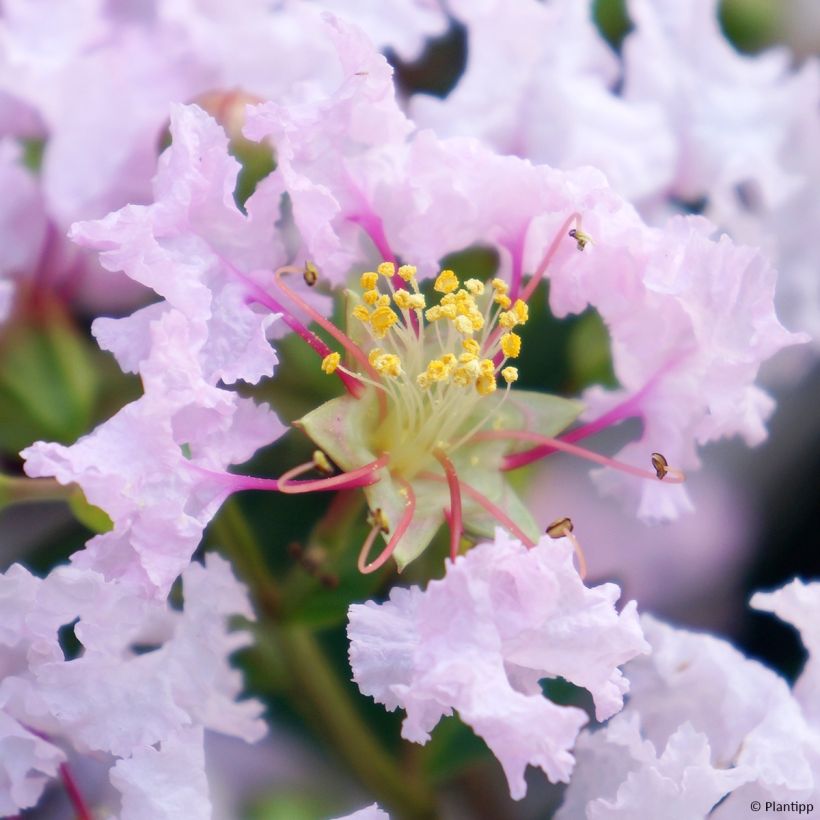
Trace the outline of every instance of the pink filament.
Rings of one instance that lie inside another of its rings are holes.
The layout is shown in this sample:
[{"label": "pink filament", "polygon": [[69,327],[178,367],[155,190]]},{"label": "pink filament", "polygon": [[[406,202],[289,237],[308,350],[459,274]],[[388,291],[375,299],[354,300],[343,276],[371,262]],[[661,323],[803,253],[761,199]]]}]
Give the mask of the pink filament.
[{"label": "pink filament", "polygon": [[363,545],[358,558],[358,569],[363,574],[369,574],[380,568],[392,555],[412,521],[416,506],[415,494],[410,483],[398,476],[394,476],[406,492],[407,500],[404,513],[388,544],[375,560],[368,564],[366,561],[379,529],[378,524],[374,526]]},{"label": "pink filament", "polygon": [[[531,549],[535,544],[502,510],[490,501],[487,497],[461,480],[460,488],[475,501],[483,507],[526,546]],[[418,474],[420,478],[436,481],[442,483],[447,483],[447,479],[433,473],[425,471]]]},{"label": "pink filament", "polygon": [[462,505],[459,479],[453,464],[441,450],[435,450],[433,454],[442,466],[445,472],[450,494],[450,509],[448,519],[450,530],[450,557],[452,561],[456,559],[463,529]]},{"label": "pink filament", "polygon": [[357,469],[328,478],[295,482],[288,479],[294,472],[285,473],[278,481],[279,490],[284,493],[297,494],[318,491],[345,489],[370,485],[378,480],[374,474],[389,462],[389,455],[384,453],[381,457]]},{"label": "pink filament", "polygon": [[[502,430],[498,431],[483,431],[478,433],[473,437],[473,441],[514,439],[537,442],[544,446],[601,464],[641,478],[657,481],[658,477],[655,472],[624,463],[577,446],[561,439],[552,438],[528,431]],[[684,477],[673,475],[671,470],[664,480],[668,483],[680,483],[684,482]]]},{"label": "pink filament", "polygon": [[290,480],[292,476],[303,472],[307,465],[303,464],[287,472],[279,478],[267,478],[208,470],[197,465],[189,464],[190,468],[219,481],[228,486],[231,492],[246,490],[278,491],[288,494],[297,494],[317,491],[340,490],[368,486],[378,481],[375,473],[389,463],[389,454],[384,454],[377,459],[354,470],[324,479],[297,481]]},{"label": "pink filament", "polygon": [[59,774],[68,797],[74,809],[77,820],[93,820],[92,813],[86,804],[68,765],[65,762],[59,765]]},{"label": "pink filament", "polygon": [[559,244],[567,234],[570,225],[574,222],[577,224],[581,218],[580,213],[574,212],[566,219],[559,230],[554,237],[549,247],[537,269],[528,282],[520,298],[524,301],[528,301],[542,279],[547,268],[558,249]]}]

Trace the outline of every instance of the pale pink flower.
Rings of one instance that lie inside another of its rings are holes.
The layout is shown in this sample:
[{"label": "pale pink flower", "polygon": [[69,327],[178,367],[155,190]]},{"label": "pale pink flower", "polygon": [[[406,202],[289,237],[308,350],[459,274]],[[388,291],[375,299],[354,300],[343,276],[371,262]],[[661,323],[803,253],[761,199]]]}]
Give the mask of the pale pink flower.
[{"label": "pale pink flower", "polygon": [[204,381],[200,367],[202,341],[183,315],[170,309],[149,327],[152,337],[151,356],[143,362],[144,396],[130,404],[72,446],[39,442],[23,451],[29,476],[54,476],[62,483],[78,482],[89,501],[107,512],[115,528],[90,540],[83,551],[73,557],[74,564],[99,570],[108,578],[127,579],[148,593],[164,596],[197,547],[205,526],[232,490],[223,472],[230,464],[245,462],[257,448],[279,437],[285,429],[270,410]]},{"label": "pale pink flower", "polygon": [[[9,761],[2,757],[2,782],[12,788],[7,796],[0,790],[0,799],[13,800],[17,808],[35,803],[44,784],[43,774],[52,776],[65,755],[51,743],[69,744],[80,754],[105,751],[122,760],[112,770],[112,783],[123,792],[123,817],[142,817],[135,807],[154,800],[172,805],[184,795],[198,794],[189,805],[204,807],[193,816],[208,817],[201,729],[212,729],[254,742],[264,734],[260,703],[236,700],[241,690],[241,675],[228,664],[228,656],[249,642],[248,633],[228,632],[227,617],[237,613],[250,620],[253,616],[244,590],[236,581],[226,560],[209,554],[205,566],[193,564],[183,573],[184,611],[173,610],[163,601],[146,599],[119,582],[110,582],[94,571],[69,567],[56,568],[42,581],[16,565],[0,577],[0,602],[15,616],[6,622],[0,638],[0,658],[5,676],[0,684],[0,714],[5,736],[0,745],[16,742],[24,755]],[[83,650],[77,658],[65,660],[59,640],[59,629],[70,624]]]},{"label": "pale pink flower", "polygon": [[794,695],[800,703],[808,720],[820,731],[820,582],[807,583],[796,579],[785,586],[770,593],[758,592],[751,598],[751,606],[756,609],[773,613],[779,618],[797,629],[808,654],[807,662],[794,687]]},{"label": "pale pink flower", "polygon": [[672,179],[675,144],[657,105],[625,101],[614,90],[620,76],[619,61],[599,33],[592,18],[592,3],[584,0],[561,0],[547,4],[523,0],[510,7],[501,0],[458,0],[449,4],[452,13],[467,29],[467,65],[455,88],[443,99],[417,94],[411,98],[409,108],[414,120],[422,127],[432,127],[440,136],[475,136],[503,154],[513,154],[566,169],[590,164],[605,173],[614,188],[630,200],[638,200],[657,193]]},{"label": "pale pink flower", "polygon": [[352,605],[349,615],[350,661],[359,688],[392,711],[399,705],[407,711],[401,734],[413,742],[426,743],[439,720],[454,711],[484,739],[503,766],[514,800],[524,796],[526,789],[523,776],[527,763],[541,767],[552,781],[568,781],[573,764],[572,745],[587,716],[578,708],[558,706],[542,696],[539,680],[559,676],[591,691],[599,720],[608,718],[621,708],[627,684],[617,667],[646,649],[633,603],[618,613],[614,606],[620,591],[611,583],[587,590],[572,564],[572,546],[565,540],[544,539],[531,550],[498,531],[495,542],[481,544],[449,565],[445,579],[430,582],[425,590],[395,588],[386,604]]},{"label": "pale pink flower", "polygon": [[[726,819],[747,816],[750,800],[787,802],[817,798],[820,793],[820,737],[810,711],[805,713],[784,680],[760,664],[748,659],[727,643],[711,636],[675,629],[644,615],[641,622],[653,653],[629,664],[624,671],[630,682],[630,701],[622,714],[603,729],[579,737],[579,766],[567,794],[561,817],[578,817],[585,810],[587,818],[628,817],[666,794],[682,817],[703,816],[720,803],[710,816]],[[755,605],[787,613],[798,623],[809,625],[818,600],[817,586],[794,583],[774,593],[760,595]],[[662,766],[663,758],[674,753],[674,767]]]}]

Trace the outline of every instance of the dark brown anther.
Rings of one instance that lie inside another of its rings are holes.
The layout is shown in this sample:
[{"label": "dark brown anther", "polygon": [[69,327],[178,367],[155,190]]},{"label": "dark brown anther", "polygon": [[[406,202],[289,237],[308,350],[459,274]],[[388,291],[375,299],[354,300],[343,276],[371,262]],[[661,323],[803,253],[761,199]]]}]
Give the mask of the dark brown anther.
[{"label": "dark brown anther", "polygon": [[389,524],[386,517],[380,508],[377,508],[370,512],[367,517],[367,523],[372,527],[377,527],[385,534],[389,534],[390,530]]},{"label": "dark brown anther", "polygon": [[320,450],[315,450],[313,454],[313,463],[316,470],[325,475],[333,475],[334,469],[332,465],[324,452]]},{"label": "dark brown anther", "polygon": [[661,480],[666,476],[669,471],[668,469],[669,465],[665,457],[661,454],[656,452],[651,454],[651,462],[654,469],[659,480]]},{"label": "dark brown anther", "polygon": [[303,272],[303,277],[305,282],[308,287],[313,287],[318,280],[319,272],[317,267],[310,261],[306,261]]},{"label": "dark brown anther", "polygon": [[550,538],[557,539],[564,537],[573,531],[574,527],[572,520],[568,517],[564,517],[555,520],[547,526],[546,533]]}]

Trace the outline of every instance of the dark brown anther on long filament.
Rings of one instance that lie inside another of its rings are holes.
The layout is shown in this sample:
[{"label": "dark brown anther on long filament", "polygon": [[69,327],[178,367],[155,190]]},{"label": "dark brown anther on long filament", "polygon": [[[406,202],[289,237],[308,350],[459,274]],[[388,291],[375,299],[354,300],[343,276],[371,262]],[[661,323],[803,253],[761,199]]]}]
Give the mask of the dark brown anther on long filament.
[{"label": "dark brown anther on long filament", "polygon": [[578,564],[578,571],[579,575],[582,580],[586,577],[587,571],[587,563],[579,542],[573,533],[574,527],[572,520],[568,517],[562,517],[551,522],[546,529],[546,534],[551,538],[557,540],[561,538],[567,538],[570,542],[573,548]]},{"label": "dark brown anther on long filament", "polygon": [[570,237],[576,240],[577,249],[580,251],[584,250],[591,240],[588,234],[584,233],[581,229],[572,228],[568,233]]},{"label": "dark brown anther on long filament", "polygon": [[325,475],[331,475],[334,473],[334,469],[332,465],[324,452],[320,450],[315,450],[313,454],[313,463],[316,470]]},{"label": "dark brown anther on long filament", "polygon": [[377,508],[370,512],[367,517],[367,523],[372,527],[377,527],[383,534],[390,534],[390,527],[386,517],[380,508]]},{"label": "dark brown anther on long filament", "polygon": [[567,532],[572,532],[574,528],[574,525],[569,517],[564,517],[555,520],[547,526],[546,533],[550,538],[557,539],[564,537]]},{"label": "dark brown anther on long filament", "polygon": [[662,480],[668,474],[669,470],[668,460],[661,454],[656,452],[651,454],[651,462],[654,469],[659,480]]}]

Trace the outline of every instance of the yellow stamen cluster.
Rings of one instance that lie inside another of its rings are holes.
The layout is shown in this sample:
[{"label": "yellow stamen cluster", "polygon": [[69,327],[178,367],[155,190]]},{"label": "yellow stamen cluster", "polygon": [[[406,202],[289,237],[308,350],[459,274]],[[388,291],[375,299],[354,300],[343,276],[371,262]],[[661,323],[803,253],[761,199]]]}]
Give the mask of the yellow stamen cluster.
[{"label": "yellow stamen cluster", "polygon": [[[505,366],[507,359],[519,357],[522,338],[512,330],[528,321],[527,303],[509,298],[507,283],[497,278],[487,284],[471,277],[462,282],[453,270],[442,270],[433,283],[433,292],[440,294],[438,302],[429,306],[420,290],[414,266],[383,262],[375,270],[360,275],[360,302],[352,308],[352,317],[363,325],[374,343],[367,352],[368,371],[352,374],[387,394],[388,406],[396,409],[395,426],[408,441],[420,440],[418,449],[408,445],[406,459],[411,460],[424,450],[425,441],[432,448],[457,437],[469,419],[475,419],[475,400],[497,393],[499,376],[507,388],[518,379],[518,368]],[[338,354],[332,354],[324,359],[322,369],[329,374],[341,366]]]}]

